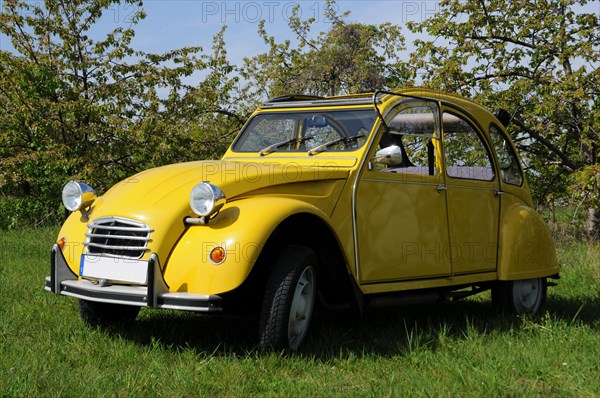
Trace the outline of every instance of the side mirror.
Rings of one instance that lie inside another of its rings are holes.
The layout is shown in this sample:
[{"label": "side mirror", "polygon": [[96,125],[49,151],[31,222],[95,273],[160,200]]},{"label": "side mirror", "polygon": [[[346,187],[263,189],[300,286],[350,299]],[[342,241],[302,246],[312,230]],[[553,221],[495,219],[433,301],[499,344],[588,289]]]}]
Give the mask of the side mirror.
[{"label": "side mirror", "polygon": [[402,152],[400,147],[396,145],[391,145],[376,152],[375,156],[371,160],[372,162],[389,166],[395,166],[401,164],[403,159],[402,156]]}]

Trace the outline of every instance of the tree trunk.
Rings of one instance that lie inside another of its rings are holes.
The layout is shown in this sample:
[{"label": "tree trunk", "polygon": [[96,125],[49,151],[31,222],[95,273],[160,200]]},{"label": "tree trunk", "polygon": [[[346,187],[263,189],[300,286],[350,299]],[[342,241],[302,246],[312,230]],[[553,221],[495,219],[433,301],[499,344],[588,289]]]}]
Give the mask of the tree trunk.
[{"label": "tree trunk", "polygon": [[587,236],[590,241],[594,241],[596,242],[600,241],[600,209],[596,208],[589,208],[587,212],[586,223],[585,227]]},{"label": "tree trunk", "polygon": [[[588,240],[595,242],[600,242],[600,208],[598,205],[598,192],[597,188],[592,190],[591,195],[592,203],[587,211],[585,228]],[[597,166],[598,161],[595,142],[598,139],[590,135],[589,137],[580,138],[580,149],[583,161],[586,166],[592,167]],[[598,176],[593,175],[588,177],[597,181]],[[596,187],[597,183],[593,185]]]}]

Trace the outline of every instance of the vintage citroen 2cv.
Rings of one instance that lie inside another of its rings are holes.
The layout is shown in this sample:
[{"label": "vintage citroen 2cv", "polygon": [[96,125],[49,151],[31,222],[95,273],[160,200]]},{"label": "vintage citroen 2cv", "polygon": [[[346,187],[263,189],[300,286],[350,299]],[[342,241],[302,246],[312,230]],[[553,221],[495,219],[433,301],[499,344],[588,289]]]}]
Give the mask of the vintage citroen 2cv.
[{"label": "vintage citroen 2cv", "polygon": [[539,314],[546,298],[547,278],[558,278],[559,269],[552,240],[542,219],[533,208],[531,196],[516,150],[505,130],[506,117],[497,117],[472,101],[453,95],[421,89],[322,98],[305,96],[278,97],[264,104],[252,115],[221,160],[183,163],[148,170],[122,181],[97,198],[93,188],[76,180],[66,183],[62,196],[65,207],[72,212],[60,231],[51,253],[51,273],[46,279],[46,290],[79,299],[80,316],[90,325],[134,320],[142,306],[213,313],[255,313],[259,320],[259,347],[266,349],[297,349],[304,341],[315,306],[361,309],[388,305],[461,298],[491,289],[493,306],[500,311],[524,315]]}]

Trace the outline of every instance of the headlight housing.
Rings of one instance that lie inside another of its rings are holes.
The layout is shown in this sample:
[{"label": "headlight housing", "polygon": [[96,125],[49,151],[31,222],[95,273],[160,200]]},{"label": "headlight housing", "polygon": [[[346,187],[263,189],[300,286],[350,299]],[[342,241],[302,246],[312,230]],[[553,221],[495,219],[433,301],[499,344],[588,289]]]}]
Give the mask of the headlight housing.
[{"label": "headlight housing", "polygon": [[207,182],[201,182],[192,189],[190,196],[190,205],[192,210],[198,215],[202,217],[208,217],[219,211],[221,207],[225,204],[226,200],[225,196],[221,190],[216,186]]},{"label": "headlight housing", "polygon": [[64,187],[62,191],[62,198],[63,204],[67,210],[74,212],[75,211],[87,208],[97,199],[96,194],[93,188],[86,184],[76,181],[69,181]]}]

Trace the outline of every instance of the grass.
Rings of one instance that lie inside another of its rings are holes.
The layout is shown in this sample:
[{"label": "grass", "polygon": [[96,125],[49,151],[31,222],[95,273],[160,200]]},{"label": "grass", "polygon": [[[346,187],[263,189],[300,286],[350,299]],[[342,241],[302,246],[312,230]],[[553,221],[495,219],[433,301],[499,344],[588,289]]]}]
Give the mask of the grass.
[{"label": "grass", "polygon": [[49,249],[56,233],[54,228],[0,232],[0,396],[167,396],[433,396],[437,397],[532,396],[600,396],[600,249],[583,243],[567,242],[558,247],[563,271],[559,285],[550,289],[545,315],[536,321],[496,317],[485,294],[470,300],[432,305],[404,307],[370,312],[362,324],[357,325],[346,319],[325,314],[317,316],[305,347],[300,353],[286,356],[259,353],[255,346],[255,322],[251,320],[144,309],[135,323],[125,328],[104,329],[85,327],[79,319],[76,300],[43,292],[43,281],[49,270]]}]

